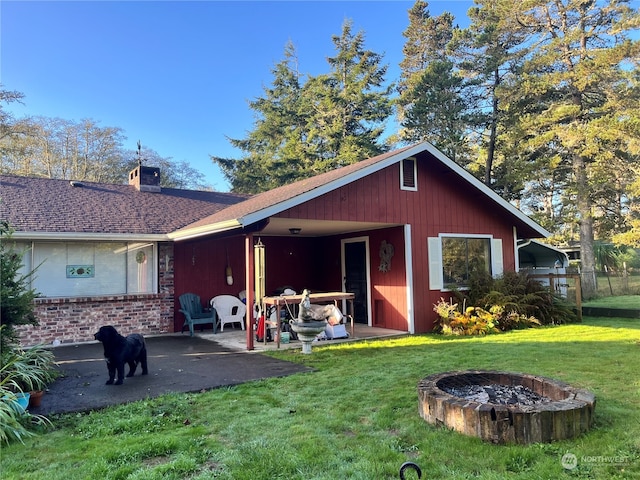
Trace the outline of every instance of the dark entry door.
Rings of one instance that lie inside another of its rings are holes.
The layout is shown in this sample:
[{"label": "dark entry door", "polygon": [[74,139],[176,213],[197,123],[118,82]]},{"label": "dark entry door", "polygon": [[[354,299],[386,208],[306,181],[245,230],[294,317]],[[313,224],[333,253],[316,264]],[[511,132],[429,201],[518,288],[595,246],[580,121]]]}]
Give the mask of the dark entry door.
[{"label": "dark entry door", "polygon": [[354,322],[368,324],[368,309],[369,301],[368,296],[366,246],[366,242],[362,241],[344,242],[345,272],[345,291],[355,293],[354,306],[355,313]]}]

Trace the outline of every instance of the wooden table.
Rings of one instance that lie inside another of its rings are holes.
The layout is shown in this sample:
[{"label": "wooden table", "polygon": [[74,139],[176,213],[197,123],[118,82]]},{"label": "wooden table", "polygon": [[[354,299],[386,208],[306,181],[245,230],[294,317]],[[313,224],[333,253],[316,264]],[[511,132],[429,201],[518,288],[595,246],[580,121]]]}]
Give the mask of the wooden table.
[{"label": "wooden table", "polygon": [[[315,304],[322,303],[326,304],[333,302],[337,307],[339,301],[346,301],[350,307],[350,314],[345,314],[345,316],[350,318],[351,335],[352,339],[354,335],[354,304],[355,294],[344,292],[326,292],[322,293],[313,293],[309,295],[310,302]],[[263,297],[262,302],[264,306],[276,306],[276,336],[277,348],[280,348],[280,315],[282,306],[291,306],[298,307],[304,297],[301,293],[296,295],[283,295],[279,296]],[[269,322],[265,317],[265,331],[267,327],[267,323],[273,324],[275,322]],[[263,339],[266,344],[266,331]],[[267,309],[263,307],[263,312]]]}]

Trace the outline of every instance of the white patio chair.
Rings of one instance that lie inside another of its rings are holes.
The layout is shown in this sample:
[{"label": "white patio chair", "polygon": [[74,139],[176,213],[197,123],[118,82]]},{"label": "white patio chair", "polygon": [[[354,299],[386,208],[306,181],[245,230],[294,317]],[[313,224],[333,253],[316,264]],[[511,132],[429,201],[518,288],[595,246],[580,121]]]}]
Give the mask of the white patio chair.
[{"label": "white patio chair", "polygon": [[216,311],[220,324],[220,331],[223,332],[225,323],[226,324],[240,323],[242,330],[245,330],[244,319],[246,312],[246,305],[237,297],[230,295],[219,295],[211,299],[210,304]]}]

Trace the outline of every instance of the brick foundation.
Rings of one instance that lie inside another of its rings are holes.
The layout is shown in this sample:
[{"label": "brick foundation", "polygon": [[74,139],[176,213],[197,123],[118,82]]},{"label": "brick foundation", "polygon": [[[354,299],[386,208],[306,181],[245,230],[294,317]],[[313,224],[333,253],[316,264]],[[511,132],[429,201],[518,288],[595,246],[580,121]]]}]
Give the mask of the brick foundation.
[{"label": "brick foundation", "polygon": [[173,332],[173,296],[159,295],[129,295],[83,298],[37,299],[34,311],[39,322],[38,326],[22,326],[17,328],[22,345],[84,342],[94,340],[94,335],[100,326],[112,325],[123,335],[135,332],[145,335]]}]

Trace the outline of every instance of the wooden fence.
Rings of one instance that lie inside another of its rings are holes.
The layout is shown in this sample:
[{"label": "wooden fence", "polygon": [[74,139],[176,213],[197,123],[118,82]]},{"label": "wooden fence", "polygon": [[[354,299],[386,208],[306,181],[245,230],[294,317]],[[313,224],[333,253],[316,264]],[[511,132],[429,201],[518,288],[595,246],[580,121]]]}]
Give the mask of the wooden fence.
[{"label": "wooden fence", "polygon": [[[530,278],[547,279],[549,282],[549,287],[552,293],[557,293],[563,287],[567,288],[571,286],[567,283],[567,279],[573,279],[575,288],[575,300],[578,320],[582,321],[581,279],[579,274],[561,274],[549,273],[547,274],[529,274]],[[561,278],[566,281],[561,282]]]}]

